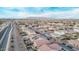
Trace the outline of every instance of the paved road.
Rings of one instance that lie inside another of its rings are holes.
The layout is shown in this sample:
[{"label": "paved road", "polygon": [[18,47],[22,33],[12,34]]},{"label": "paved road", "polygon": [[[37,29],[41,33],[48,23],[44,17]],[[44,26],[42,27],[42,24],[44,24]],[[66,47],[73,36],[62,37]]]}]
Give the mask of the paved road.
[{"label": "paved road", "polygon": [[41,33],[37,30],[31,27],[28,27],[28,29],[30,29],[43,36],[44,37],[46,37],[49,41],[50,38],[44,34]]},{"label": "paved road", "polygon": [[2,37],[7,28],[6,26],[0,33],[0,41]]},{"label": "paved road", "polygon": [[7,40],[8,42],[9,33],[11,29],[11,24],[9,25],[4,29],[6,30],[3,30],[4,32],[3,31],[1,36],[3,36],[1,38],[2,42],[0,44],[0,49],[4,51],[5,49],[6,51]]},{"label": "paved road", "polygon": [[58,44],[66,51],[74,51],[74,50],[62,44]]},{"label": "paved road", "polygon": [[68,44],[67,46],[62,44],[58,44],[66,51],[79,51],[79,49],[75,48],[72,46],[71,47],[73,48],[68,47]]}]

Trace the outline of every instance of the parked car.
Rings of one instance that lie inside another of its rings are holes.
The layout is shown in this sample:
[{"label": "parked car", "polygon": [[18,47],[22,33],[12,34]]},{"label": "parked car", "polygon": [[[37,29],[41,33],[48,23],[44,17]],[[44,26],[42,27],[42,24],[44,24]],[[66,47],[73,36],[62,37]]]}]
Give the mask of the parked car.
[{"label": "parked car", "polygon": [[28,34],[25,32],[20,32],[21,36],[26,36]]}]

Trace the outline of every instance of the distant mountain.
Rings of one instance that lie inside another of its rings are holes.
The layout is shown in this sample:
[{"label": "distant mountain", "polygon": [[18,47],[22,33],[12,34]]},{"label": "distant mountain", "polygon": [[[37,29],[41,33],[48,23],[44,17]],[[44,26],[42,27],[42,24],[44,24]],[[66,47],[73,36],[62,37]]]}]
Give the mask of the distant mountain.
[{"label": "distant mountain", "polygon": [[21,19],[13,18],[1,18],[0,20],[74,20],[79,20],[79,19],[65,19],[61,18],[61,19],[60,18],[58,19],[45,17],[28,17],[26,18],[19,18]]}]

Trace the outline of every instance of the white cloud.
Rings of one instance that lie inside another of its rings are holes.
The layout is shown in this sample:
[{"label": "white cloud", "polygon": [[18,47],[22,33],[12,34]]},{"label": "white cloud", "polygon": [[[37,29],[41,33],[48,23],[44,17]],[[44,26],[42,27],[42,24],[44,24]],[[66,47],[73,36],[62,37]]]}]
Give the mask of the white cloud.
[{"label": "white cloud", "polygon": [[64,11],[54,12],[50,12],[38,15],[39,16],[47,17],[58,18],[74,18],[72,19],[77,18],[75,19],[79,18],[79,8],[74,9],[69,11]]},{"label": "white cloud", "polygon": [[[5,14],[0,14],[0,17],[8,18],[20,18],[33,17],[46,17],[59,18],[79,18],[79,8],[76,8],[72,10],[66,11],[57,11],[55,12],[53,11],[45,13],[37,14],[31,14],[27,12],[23,11],[16,12],[10,11],[15,8],[7,8],[5,8],[10,10],[8,11],[9,10],[4,11],[7,13]],[[24,10],[26,9],[21,9]],[[19,8],[19,10],[20,10],[20,9]],[[38,10],[39,10],[39,9],[38,8]],[[7,16],[8,17],[6,17],[6,16]]]}]

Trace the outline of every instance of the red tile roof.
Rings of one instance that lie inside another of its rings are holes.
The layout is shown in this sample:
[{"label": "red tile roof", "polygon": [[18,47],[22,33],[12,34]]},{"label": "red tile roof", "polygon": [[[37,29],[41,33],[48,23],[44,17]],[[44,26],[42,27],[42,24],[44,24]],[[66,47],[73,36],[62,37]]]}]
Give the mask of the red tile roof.
[{"label": "red tile roof", "polygon": [[55,49],[51,49],[48,45],[45,44],[41,46],[37,49],[40,51],[53,51],[54,50],[55,52]]},{"label": "red tile roof", "polygon": [[44,39],[42,40],[34,40],[34,44],[35,42],[38,48],[39,47],[43,45],[44,44],[48,44],[49,42],[49,41]]},{"label": "red tile roof", "polygon": [[55,43],[51,44],[50,43],[49,47],[56,50],[61,50],[62,47]]}]

